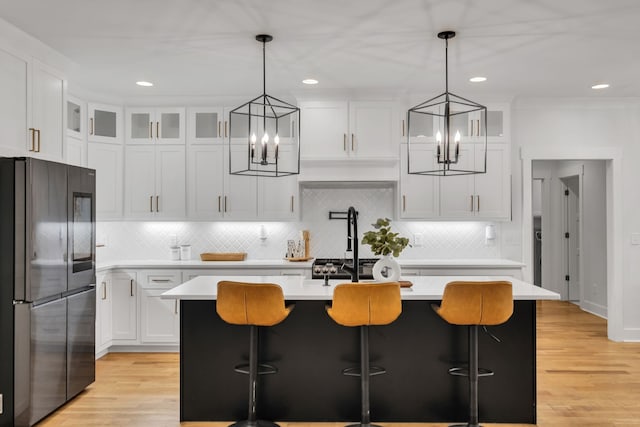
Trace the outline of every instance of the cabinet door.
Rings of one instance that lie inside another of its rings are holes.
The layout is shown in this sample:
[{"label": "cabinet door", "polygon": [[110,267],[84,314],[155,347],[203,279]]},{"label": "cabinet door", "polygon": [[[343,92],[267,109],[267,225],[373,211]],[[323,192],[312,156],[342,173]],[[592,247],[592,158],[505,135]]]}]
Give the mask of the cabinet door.
[{"label": "cabinet door", "polygon": [[[456,219],[473,217],[475,214],[474,179],[474,175],[445,176],[439,178],[440,184],[440,210],[441,216],[445,219]],[[475,159],[474,144],[470,143],[462,143],[460,146],[460,154],[457,168],[469,169],[473,168]]]},{"label": "cabinet door", "polygon": [[65,153],[65,163],[85,167],[87,164],[87,146],[86,142],[80,139],[74,137],[66,136]]},{"label": "cabinet door", "polygon": [[348,102],[310,102],[300,103],[301,115],[300,131],[301,135],[301,158],[326,159],[347,158],[350,148],[348,137],[348,119],[349,115]]},{"label": "cabinet door", "polygon": [[88,143],[88,167],[96,170],[96,220],[113,219],[118,219],[122,217],[123,205],[123,147],[118,145],[98,143]]},{"label": "cabinet door", "polygon": [[222,144],[224,140],[224,132],[225,120],[222,108],[205,108],[207,107],[197,108],[196,107],[188,109],[188,114],[187,139],[189,144]]},{"label": "cabinet door", "polygon": [[27,145],[28,135],[27,85],[28,79],[28,61],[11,53],[0,49],[0,95],[0,140],[0,155],[7,156],[21,156],[25,155]]},{"label": "cabinet door", "polygon": [[158,342],[167,343],[179,343],[179,300],[167,300],[161,299],[161,294],[172,288],[165,288],[153,289],[143,288],[140,295],[141,321],[141,343],[148,343]]},{"label": "cabinet door", "polygon": [[96,354],[108,348],[111,344],[113,333],[112,298],[112,286],[110,276],[102,276],[97,278],[96,307]]},{"label": "cabinet door", "polygon": [[224,162],[226,146],[220,145],[210,145],[208,146],[190,146],[188,150],[188,181],[187,188],[188,214],[189,218],[213,220],[223,218],[224,187],[223,180],[226,169]]},{"label": "cabinet door", "polygon": [[126,124],[125,128],[126,135],[125,142],[128,144],[152,144],[159,129],[159,124],[156,126],[156,118],[152,109],[146,108],[128,108],[125,110]]},{"label": "cabinet door", "polygon": [[155,110],[155,138],[157,143],[164,144],[185,144],[185,108],[176,107],[178,108],[160,108]]},{"label": "cabinet door", "polygon": [[156,183],[155,199],[156,205],[156,217],[159,219],[184,219],[186,212],[186,191],[185,146],[157,146],[155,157]]},{"label": "cabinet door", "polygon": [[[510,150],[508,144],[488,144],[487,151],[487,173],[474,175],[475,181],[475,192],[476,202],[475,209],[478,217],[496,219],[509,219],[511,214],[510,163]],[[476,165],[480,165],[484,161],[483,150],[477,150],[476,157]]]},{"label": "cabinet door", "polygon": [[[292,176],[272,177],[258,177],[258,184],[257,192],[258,200],[258,215],[259,219],[274,220],[296,219],[298,210],[298,185],[297,176],[291,175]],[[294,145],[290,143],[280,143],[278,150],[279,167],[281,165],[284,170],[292,170],[296,168],[297,159],[297,152]]]},{"label": "cabinet door", "polygon": [[133,340],[137,339],[137,287],[135,274],[123,273],[112,273],[112,321],[112,332],[114,340]]},{"label": "cabinet door", "polygon": [[122,108],[117,106],[113,106],[101,104],[95,104],[89,103],[87,108],[88,112],[88,141],[108,143],[122,143],[123,139],[122,124]]},{"label": "cabinet door", "polygon": [[124,212],[126,218],[152,218],[154,213],[159,210],[156,196],[155,185],[156,178],[155,173],[155,146],[127,146],[125,149],[125,195]]},{"label": "cabinet door", "polygon": [[352,155],[365,158],[368,157],[398,157],[398,151],[397,128],[395,125],[396,121],[396,112],[394,104],[390,102],[351,102],[349,105],[349,119],[350,133],[348,136],[348,149]]},{"label": "cabinet door", "polygon": [[[225,152],[225,158],[224,162],[225,166],[223,207],[224,217],[230,219],[255,219],[257,216],[257,178],[253,176],[247,176],[233,175],[229,174],[229,158],[228,149],[232,150],[245,152],[246,148],[245,144],[237,145],[227,145]],[[233,155],[234,161],[244,161],[244,157],[239,155]]]},{"label": "cabinet door", "polygon": [[41,63],[34,61],[33,65],[32,118],[32,127],[36,129],[36,147],[34,156],[45,159],[59,161],[63,160],[63,139],[66,132],[63,119],[65,107],[64,101],[65,81],[58,73]]},{"label": "cabinet door", "polygon": [[86,108],[86,103],[72,96],[67,96],[66,109],[66,132],[68,137],[72,137],[77,139],[84,140],[85,136]]},{"label": "cabinet door", "polygon": [[[424,219],[437,217],[439,213],[439,177],[435,176],[408,174],[407,144],[401,144],[401,179],[400,183],[401,189],[400,212],[400,217],[407,219]],[[436,170],[436,166],[435,149],[433,144],[423,144],[411,143],[411,160],[412,170]]]}]

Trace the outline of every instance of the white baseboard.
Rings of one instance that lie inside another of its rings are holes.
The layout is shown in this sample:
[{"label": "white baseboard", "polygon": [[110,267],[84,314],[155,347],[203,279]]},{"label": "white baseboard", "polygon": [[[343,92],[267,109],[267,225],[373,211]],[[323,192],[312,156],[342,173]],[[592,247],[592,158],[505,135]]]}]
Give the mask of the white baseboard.
[{"label": "white baseboard", "polygon": [[607,319],[607,307],[605,306],[588,301],[582,301],[580,304],[581,309],[585,311],[605,319]]}]

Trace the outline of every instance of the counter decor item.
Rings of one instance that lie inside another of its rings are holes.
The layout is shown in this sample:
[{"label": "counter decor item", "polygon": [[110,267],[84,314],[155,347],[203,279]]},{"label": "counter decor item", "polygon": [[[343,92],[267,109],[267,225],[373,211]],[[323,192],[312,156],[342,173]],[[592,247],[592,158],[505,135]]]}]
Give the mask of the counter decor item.
[{"label": "counter decor item", "polygon": [[180,259],[183,260],[190,260],[191,258],[191,245],[181,245],[180,248]]},{"label": "counter decor item", "polygon": [[310,234],[308,230],[301,230],[299,240],[287,240],[287,250],[286,254],[285,259],[292,262],[299,262],[308,261],[314,258],[309,256],[309,252]]},{"label": "counter decor item", "polygon": [[247,254],[243,252],[241,253],[200,253],[200,257],[202,261],[243,261]]},{"label": "counter decor item", "polygon": [[377,230],[364,232],[362,243],[370,245],[373,253],[378,256],[382,254],[382,258],[374,264],[372,271],[373,276],[376,281],[396,281],[400,279],[401,269],[399,264],[395,259],[409,243],[409,239],[392,232],[389,218],[378,218],[376,222],[372,226]]}]

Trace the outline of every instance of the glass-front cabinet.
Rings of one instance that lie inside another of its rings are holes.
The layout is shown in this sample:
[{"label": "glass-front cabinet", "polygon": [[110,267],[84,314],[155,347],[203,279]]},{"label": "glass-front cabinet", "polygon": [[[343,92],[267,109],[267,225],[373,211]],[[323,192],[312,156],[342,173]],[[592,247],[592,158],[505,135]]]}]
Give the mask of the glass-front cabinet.
[{"label": "glass-front cabinet", "polygon": [[113,106],[109,105],[88,103],[88,140],[92,142],[115,143],[122,143],[122,108],[118,106]]},{"label": "glass-front cabinet", "polygon": [[173,144],[184,144],[185,140],[185,127],[184,125],[185,109],[180,107],[175,108],[126,108],[126,144],[152,144],[156,143]]},{"label": "glass-front cabinet", "polygon": [[86,107],[84,103],[78,99],[71,96],[67,96],[67,121],[66,128],[67,136],[82,139],[84,138],[84,126],[85,121]]}]

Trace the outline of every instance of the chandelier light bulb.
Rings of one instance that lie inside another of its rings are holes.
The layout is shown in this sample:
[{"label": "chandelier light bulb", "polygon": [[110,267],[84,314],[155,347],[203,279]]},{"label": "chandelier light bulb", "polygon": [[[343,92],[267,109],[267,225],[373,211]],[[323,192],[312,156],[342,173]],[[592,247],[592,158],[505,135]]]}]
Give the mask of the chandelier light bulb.
[{"label": "chandelier light bulb", "polygon": [[255,133],[252,134],[250,139],[251,143],[255,145],[257,138]]},{"label": "chandelier light bulb", "polygon": [[268,143],[269,139],[269,136],[267,132],[266,131],[262,138],[262,143],[263,145]]},{"label": "chandelier light bulb", "polygon": [[458,131],[457,130],[454,138],[455,143],[458,144],[460,142],[461,138],[460,132]]},{"label": "chandelier light bulb", "polygon": [[438,130],[436,134],[436,140],[439,145],[442,141],[442,135],[440,131]]},{"label": "chandelier light bulb", "polygon": [[278,134],[276,134],[274,138],[274,142],[277,146],[279,143],[279,139],[280,141]]}]

